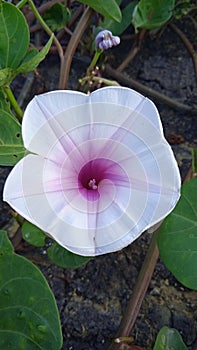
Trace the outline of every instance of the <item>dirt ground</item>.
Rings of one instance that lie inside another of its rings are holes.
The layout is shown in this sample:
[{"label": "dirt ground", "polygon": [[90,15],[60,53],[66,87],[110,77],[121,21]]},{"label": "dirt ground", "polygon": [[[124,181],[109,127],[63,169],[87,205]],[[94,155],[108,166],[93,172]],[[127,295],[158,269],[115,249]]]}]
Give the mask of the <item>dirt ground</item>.
[{"label": "dirt ground", "polygon": [[[75,270],[69,269],[62,269],[53,265],[45,266],[45,253],[37,248],[24,253],[33,259],[39,252],[43,257],[43,262],[39,266],[46,277],[54,293],[60,313],[64,339],[63,350],[106,350],[111,340],[115,335],[128,301],[132,293],[135,281],[147,250],[150,235],[146,232],[130,246],[119,252],[98,257],[89,261],[87,265]],[[148,350],[152,349],[158,332],[163,325],[176,328],[181,334],[189,350],[197,337],[197,293],[182,286],[170,273],[159,260],[135,325],[132,334],[135,344]],[[124,71],[125,76],[131,77],[152,88],[188,105],[196,105],[197,89],[192,59],[183,44],[172,29],[168,28],[163,33],[161,37],[147,37],[143,43],[140,51],[129,66]],[[191,154],[190,147],[197,144],[197,131],[196,116],[178,109],[174,109],[153,98],[160,112],[166,137],[170,141],[173,134],[182,136],[182,142],[173,141],[172,147],[180,167],[181,174],[183,179],[191,163]],[[47,90],[54,90],[58,72],[58,60],[57,56],[50,56],[39,68]],[[72,66],[69,84],[69,88],[76,88],[77,80],[85,70],[88,57],[80,57],[80,53],[76,53]],[[132,45],[132,39],[124,39],[120,46],[110,52],[108,63],[115,68],[126,56]],[[192,29],[192,25],[189,19],[185,19],[179,25],[193,42],[196,38],[196,34]],[[0,224],[2,228],[10,219],[9,209],[7,205],[1,202]],[[20,77],[13,84],[17,95],[25,81],[26,77]],[[0,167],[0,182],[1,190],[9,169]],[[41,87],[42,81],[38,77],[34,80],[33,91]]]}]

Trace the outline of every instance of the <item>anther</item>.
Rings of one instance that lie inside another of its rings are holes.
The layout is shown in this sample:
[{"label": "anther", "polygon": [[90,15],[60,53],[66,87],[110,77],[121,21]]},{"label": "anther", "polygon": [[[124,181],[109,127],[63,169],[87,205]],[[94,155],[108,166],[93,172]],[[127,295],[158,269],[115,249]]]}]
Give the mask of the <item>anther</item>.
[{"label": "anther", "polygon": [[91,178],[88,184],[89,188],[94,190],[97,189],[96,180],[93,178],[92,180]]}]

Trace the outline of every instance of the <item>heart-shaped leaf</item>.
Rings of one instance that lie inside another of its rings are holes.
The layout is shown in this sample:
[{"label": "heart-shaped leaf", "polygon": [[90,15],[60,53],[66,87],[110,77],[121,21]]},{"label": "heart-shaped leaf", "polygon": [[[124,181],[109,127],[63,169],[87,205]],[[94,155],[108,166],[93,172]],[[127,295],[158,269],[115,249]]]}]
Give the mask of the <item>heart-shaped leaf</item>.
[{"label": "heart-shaped leaf", "polygon": [[21,126],[14,116],[10,113],[4,110],[0,109],[0,164],[3,165],[9,165],[11,166],[16,164],[24,155],[26,151],[23,145],[23,143],[21,133]]},{"label": "heart-shaped leaf", "polygon": [[132,24],[134,25],[136,32],[138,28],[151,29],[157,28],[161,26],[169,20],[172,15],[172,11],[174,8],[175,4],[175,0],[140,0],[136,7],[135,8],[133,14]]},{"label": "heart-shaped leaf", "polygon": [[1,1],[0,4],[0,69],[8,68],[12,68],[14,69],[18,67],[25,55],[27,51],[29,43],[29,30],[24,16],[20,10],[16,8],[13,4],[7,2]]},{"label": "heart-shaped leaf", "polygon": [[40,270],[25,258],[14,253],[5,231],[0,231],[0,271],[1,269],[0,279],[0,349],[40,350],[60,350],[62,345],[62,337],[59,316],[55,300],[53,295],[45,279]]},{"label": "heart-shaped leaf", "polygon": [[85,4],[89,6],[97,12],[101,14],[105,17],[105,16],[111,18],[116,21],[119,22],[120,22],[122,17],[120,9],[116,1],[117,0],[79,0],[80,2]]},{"label": "heart-shaped leaf", "polygon": [[153,350],[168,350],[166,349],[173,350],[187,350],[187,348],[183,341],[181,336],[177,330],[172,328],[167,328],[169,327],[164,326],[159,332],[157,336],[156,342],[154,346]]},{"label": "heart-shaped leaf", "polygon": [[64,268],[77,268],[88,262],[91,258],[90,257],[86,257],[75,254],[67,250],[58,244],[59,243],[54,242],[51,247],[48,248],[47,253],[50,259],[57,265]]},{"label": "heart-shaped leaf", "polygon": [[31,223],[26,221],[22,226],[22,236],[25,241],[37,247],[43,247],[45,244],[46,235],[45,234],[42,230]]},{"label": "heart-shaped leaf", "polygon": [[171,214],[167,217],[162,225],[158,238],[158,245],[161,257],[166,266],[182,284],[191,289],[197,289],[197,177],[185,183],[182,187],[182,195],[177,205]]},{"label": "heart-shaped leaf", "polygon": [[44,47],[40,52],[37,49],[28,51],[29,42],[30,38],[29,31],[25,18],[20,10],[10,3],[0,2],[0,87],[4,86],[11,83],[17,74],[33,71],[45,57],[49,50],[53,40],[54,35],[52,35]]},{"label": "heart-shaped leaf", "polygon": [[60,3],[55,3],[44,13],[43,18],[52,31],[60,30],[62,28],[67,24],[70,19],[71,15],[69,9],[64,5]]},{"label": "heart-shaped leaf", "polygon": [[131,23],[132,18],[133,14],[133,11],[137,3],[137,1],[135,0],[131,2],[122,10],[122,19],[120,23],[115,22],[114,20],[108,17],[106,17],[104,21],[100,21],[100,26],[102,27],[102,31],[104,29],[110,30],[113,34],[114,35],[121,35]]}]

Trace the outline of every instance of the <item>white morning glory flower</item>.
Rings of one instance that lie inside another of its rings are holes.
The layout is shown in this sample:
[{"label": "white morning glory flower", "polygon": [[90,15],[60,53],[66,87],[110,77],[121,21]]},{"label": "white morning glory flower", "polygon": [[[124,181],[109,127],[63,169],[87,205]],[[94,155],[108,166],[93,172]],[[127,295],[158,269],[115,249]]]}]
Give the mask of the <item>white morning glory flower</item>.
[{"label": "white morning glory flower", "polygon": [[111,31],[105,30],[103,30],[98,33],[95,39],[95,41],[96,47],[100,49],[101,50],[106,50],[114,46],[117,46],[120,42],[120,38],[117,36],[113,36]]},{"label": "white morning glory flower", "polygon": [[60,245],[75,253],[86,256],[92,256],[116,251],[128,245],[138,237],[141,233],[161,220],[170,213],[175,206],[180,194],[180,177],[177,165],[171,149],[164,137],[161,123],[157,109],[151,101],[133,90],[121,87],[107,87],[98,90],[89,95],[80,92],[70,91],[54,91],[34,97],[27,107],[22,124],[22,134],[25,146],[30,153],[17,163],[8,177],[4,189],[4,198],[18,213],[53,237]]}]

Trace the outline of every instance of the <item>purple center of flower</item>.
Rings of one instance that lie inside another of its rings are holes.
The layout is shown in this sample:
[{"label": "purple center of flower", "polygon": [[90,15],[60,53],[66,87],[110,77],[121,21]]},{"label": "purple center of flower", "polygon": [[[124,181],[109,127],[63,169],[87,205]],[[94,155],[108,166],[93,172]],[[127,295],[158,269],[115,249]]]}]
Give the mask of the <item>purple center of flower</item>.
[{"label": "purple center of flower", "polygon": [[120,172],[120,168],[118,164],[108,159],[101,158],[97,158],[99,159],[89,161],[89,162],[84,165],[81,169],[78,176],[78,182],[79,190],[86,198],[87,199],[91,201],[97,200],[100,196],[99,190],[99,186],[103,180],[109,180],[113,182],[116,181],[117,177],[121,176]]}]

